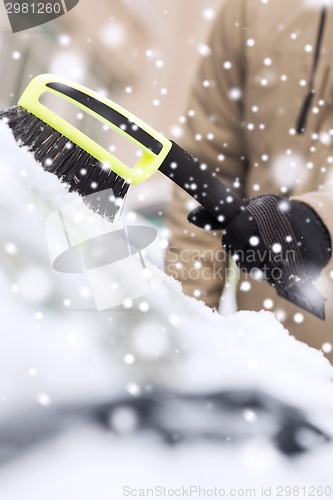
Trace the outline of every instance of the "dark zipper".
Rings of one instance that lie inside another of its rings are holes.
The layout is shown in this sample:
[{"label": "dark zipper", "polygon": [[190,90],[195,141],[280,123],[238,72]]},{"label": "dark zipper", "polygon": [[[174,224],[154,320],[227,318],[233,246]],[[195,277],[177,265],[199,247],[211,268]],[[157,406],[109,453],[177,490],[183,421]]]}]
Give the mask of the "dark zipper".
[{"label": "dark zipper", "polygon": [[320,18],[319,26],[317,34],[316,45],[312,66],[308,83],[308,93],[305,98],[298,118],[296,128],[297,134],[304,134],[309,113],[311,104],[313,100],[315,93],[314,85],[315,77],[320,57],[320,54],[327,15],[327,6],[326,1],[322,8]]}]

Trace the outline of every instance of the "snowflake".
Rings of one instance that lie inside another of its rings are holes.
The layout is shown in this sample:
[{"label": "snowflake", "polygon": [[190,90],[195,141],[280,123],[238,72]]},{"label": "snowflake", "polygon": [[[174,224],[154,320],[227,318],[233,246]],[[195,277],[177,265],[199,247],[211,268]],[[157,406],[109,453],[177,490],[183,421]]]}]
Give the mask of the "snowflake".
[{"label": "snowflake", "polygon": [[260,239],[256,236],[252,236],[251,238],[250,236],[249,242],[251,246],[258,246],[260,242]]},{"label": "snowflake", "polygon": [[234,101],[240,100],[242,96],[242,91],[238,88],[231,88],[228,94],[230,99]]},{"label": "snowflake", "polygon": [[240,288],[241,291],[248,292],[251,288],[251,283],[247,281],[245,281],[241,283]]},{"label": "snowflake", "polygon": [[12,242],[5,242],[3,246],[4,249],[7,254],[12,256],[17,255],[18,251],[18,248],[16,244]]},{"label": "snowflake", "polygon": [[251,409],[247,409],[243,411],[243,417],[247,422],[252,423],[256,422],[258,418],[257,414],[252,410]]},{"label": "snowflake", "polygon": [[282,251],[282,247],[280,243],[275,243],[272,245],[272,249],[273,253],[280,253]]},{"label": "snowflake", "polygon": [[129,383],[128,385],[127,383],[126,389],[129,394],[133,396],[139,396],[141,392],[141,388],[135,383]]},{"label": "snowflake", "polygon": [[332,344],[328,342],[327,342],[322,345],[322,349],[324,353],[328,353],[332,352]]},{"label": "snowflake", "polygon": [[265,309],[272,309],[274,304],[273,300],[272,300],[268,298],[263,301],[263,305]]},{"label": "snowflake", "polygon": [[209,7],[205,8],[204,8],[202,12],[202,16],[204,19],[209,21],[214,19],[216,14],[214,9]]},{"label": "snowflake", "polygon": [[135,356],[133,354],[129,353],[124,356],[124,360],[125,364],[131,365],[132,364],[135,362]]},{"label": "snowflake", "polygon": [[296,313],[293,318],[294,322],[298,324],[302,323],[304,320],[304,315],[301,313]]},{"label": "snowflake", "polygon": [[45,393],[41,393],[37,395],[37,400],[40,405],[45,407],[50,406],[51,402],[51,400],[50,396]]},{"label": "snowflake", "polygon": [[109,424],[112,430],[116,431],[118,433],[123,434],[127,434],[133,432],[137,428],[138,424],[138,416],[136,412],[133,408],[126,406],[121,406],[112,411],[109,420]]},{"label": "snowflake", "polygon": [[204,57],[206,57],[210,55],[211,54],[211,50],[209,46],[207,44],[203,43],[199,44],[197,49],[199,54]]},{"label": "snowflake", "polygon": [[69,35],[67,34],[63,34],[59,36],[58,41],[59,45],[66,47],[71,44],[71,39]]},{"label": "snowflake", "polygon": [[139,305],[139,310],[142,312],[146,312],[148,311],[150,307],[148,303],[146,302],[141,302]]},{"label": "snowflake", "polygon": [[100,37],[102,42],[107,46],[112,48],[116,48],[122,45],[125,40],[127,35],[125,27],[120,23],[113,23],[110,25],[103,26],[100,32]]}]

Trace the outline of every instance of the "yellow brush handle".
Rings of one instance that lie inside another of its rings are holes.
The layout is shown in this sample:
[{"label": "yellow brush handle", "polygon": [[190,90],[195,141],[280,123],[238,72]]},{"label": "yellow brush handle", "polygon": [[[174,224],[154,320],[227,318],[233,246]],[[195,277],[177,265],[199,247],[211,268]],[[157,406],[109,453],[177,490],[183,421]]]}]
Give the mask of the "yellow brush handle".
[{"label": "yellow brush handle", "polygon": [[[144,181],[152,175],[160,166],[172,147],[172,143],[161,134],[132,114],[111,100],[83,86],[56,75],[44,74],[38,76],[31,80],[18,102],[19,105],[53,128],[101,162],[129,183],[136,184]],[[61,97],[106,125],[135,145],[143,154],[132,169],[88,136],[62,118],[39,101],[41,95],[48,91]],[[128,125],[120,126],[112,121],[114,117],[121,118]],[[154,152],[148,143],[157,144],[159,150]],[[67,95],[62,92],[62,88],[69,89]],[[77,101],[76,96],[81,96],[81,102]],[[105,111],[104,116],[98,111],[101,109]],[[139,138],[144,136],[146,145]]]}]

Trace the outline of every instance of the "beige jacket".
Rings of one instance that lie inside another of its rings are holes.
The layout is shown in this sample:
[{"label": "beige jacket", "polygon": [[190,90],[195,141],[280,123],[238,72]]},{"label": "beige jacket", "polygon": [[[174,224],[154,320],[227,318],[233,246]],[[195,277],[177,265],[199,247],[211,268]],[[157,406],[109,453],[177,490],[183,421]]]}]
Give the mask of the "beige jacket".
[{"label": "beige jacket", "polygon": [[[333,176],[333,59],[333,8],[329,6],[320,51],[320,55],[314,78],[315,95],[307,117],[305,133],[297,134],[295,130],[304,101],[309,92],[308,85],[314,59],[322,6],[321,1],[299,0],[227,0],[216,22],[209,41],[210,54],[202,59],[190,99],[183,139],[180,144],[206,164],[242,195],[249,197],[264,193],[275,193],[296,198],[314,207],[333,236]],[[212,273],[212,279],[187,280],[187,276],[179,272],[181,264],[176,264],[176,253],[181,261],[181,252],[187,249],[203,249],[208,246],[218,252],[220,239],[191,227],[186,222],[186,214],[191,206],[188,198],[176,188],[168,216],[168,225],[171,233],[167,269],[188,287],[187,292],[195,294],[195,288],[206,289],[207,303],[214,305],[223,285],[216,273]],[[312,3],[311,9],[305,6]]]}]

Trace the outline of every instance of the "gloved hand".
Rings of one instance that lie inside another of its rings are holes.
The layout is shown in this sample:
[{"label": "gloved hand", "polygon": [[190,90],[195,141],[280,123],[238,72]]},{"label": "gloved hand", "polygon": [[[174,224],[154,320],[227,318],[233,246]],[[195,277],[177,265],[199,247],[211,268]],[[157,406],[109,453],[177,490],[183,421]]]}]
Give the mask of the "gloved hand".
[{"label": "gloved hand", "polygon": [[[288,288],[293,285],[316,279],[331,256],[331,240],[327,228],[314,210],[304,203],[274,195],[262,195],[248,200],[243,209],[225,229],[222,239],[222,245],[234,258],[241,270],[248,272],[255,278],[266,280],[273,286],[279,285]],[[219,222],[216,218],[203,208],[199,207],[189,213],[188,220],[197,226],[207,229],[224,229],[223,222]]]}]

